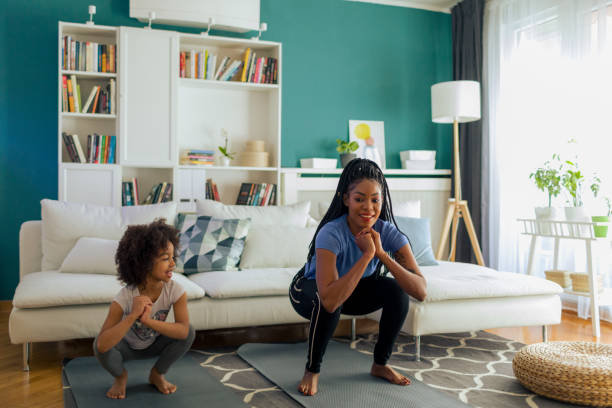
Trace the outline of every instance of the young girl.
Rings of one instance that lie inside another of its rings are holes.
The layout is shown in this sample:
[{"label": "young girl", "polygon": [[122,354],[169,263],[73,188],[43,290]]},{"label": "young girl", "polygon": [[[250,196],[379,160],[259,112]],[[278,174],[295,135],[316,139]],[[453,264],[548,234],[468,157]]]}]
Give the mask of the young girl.
[{"label": "young girl", "polygon": [[[310,246],[307,263],[297,274],[290,287],[290,299],[295,310],[302,316],[310,320],[306,369],[298,388],[303,395],[313,395],[317,392],[320,368],[325,349],[338,323],[340,314],[363,315],[382,308],[378,340],[375,347],[371,374],[399,385],[408,385],[411,381],[386,364],[391,354],[395,340],[408,311],[408,294],[421,301],[426,297],[426,282],[417,265],[406,236],[397,229],[392,213],[390,196],[386,181],[380,169],[374,162],[364,159],[354,159],[343,170],[332,203],[319,225]],[[382,265],[386,266],[395,279],[380,275]]]},{"label": "young girl", "polygon": [[[159,219],[150,224],[129,226],[119,243],[115,258],[118,269],[119,278],[125,285],[113,300],[106,319],[99,334],[94,341],[94,352],[101,365],[116,379],[106,395],[110,398],[125,399],[128,374],[124,367],[123,361],[160,356],[150,372],[149,380],[162,394],[175,393],[177,386],[167,381],[164,377],[170,366],[188,351],[195,337],[194,329],[189,323],[186,294],[183,288],[171,278],[175,265],[174,258],[179,239],[177,229],[166,224],[164,219]],[[174,310],[175,323],[165,322],[166,318],[172,306]]]}]

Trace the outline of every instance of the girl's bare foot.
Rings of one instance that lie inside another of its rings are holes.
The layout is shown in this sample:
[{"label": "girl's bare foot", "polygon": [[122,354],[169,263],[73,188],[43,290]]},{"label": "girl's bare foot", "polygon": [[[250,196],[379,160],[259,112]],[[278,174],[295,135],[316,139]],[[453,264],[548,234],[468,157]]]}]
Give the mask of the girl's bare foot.
[{"label": "girl's bare foot", "polygon": [[149,378],[149,382],[157,388],[160,393],[165,394],[169,394],[173,393],[177,390],[177,386],[171,383],[166,380],[163,374],[159,373],[154,366],[151,370]]},{"label": "girl's bare foot", "polygon": [[114,383],[111,387],[106,394],[107,397],[113,399],[124,399],[126,395],[126,386],[128,377],[128,373],[125,369],[124,371],[120,376],[115,378]]},{"label": "girl's bare foot", "polygon": [[318,387],[319,373],[313,373],[307,370],[306,369],[304,375],[299,385],[298,384],[298,389],[303,395],[307,396],[311,396],[317,393]]},{"label": "girl's bare foot", "polygon": [[371,375],[382,378],[394,384],[401,385],[405,386],[411,383],[410,379],[409,379],[396,371],[388,365],[381,365],[373,363],[371,370]]}]

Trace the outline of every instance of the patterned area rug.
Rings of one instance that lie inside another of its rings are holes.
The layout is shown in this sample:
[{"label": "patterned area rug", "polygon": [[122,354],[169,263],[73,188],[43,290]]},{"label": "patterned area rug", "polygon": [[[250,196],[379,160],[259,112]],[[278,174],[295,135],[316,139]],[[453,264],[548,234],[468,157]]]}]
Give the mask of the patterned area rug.
[{"label": "patterned area rug", "polygon": [[[421,362],[414,362],[415,345],[413,336],[402,334],[398,337],[393,355],[389,363],[398,371],[408,374],[434,388],[449,394],[474,407],[495,407],[503,408],[528,407],[532,408],[571,407],[575,405],[566,404],[535,395],[520,385],[514,376],[512,370],[512,357],[524,344],[481,331],[441,335],[421,336]],[[226,386],[235,390],[241,397],[244,403],[252,407],[299,407],[300,405],[242,360],[236,353],[236,348],[222,350],[192,351],[191,355],[206,369]],[[345,339],[336,339],[344,342],[356,352],[372,355],[377,335],[370,335],[351,342]],[[303,367],[296,367],[296,387],[303,371]],[[325,360],[322,369],[321,383],[324,383]]]}]

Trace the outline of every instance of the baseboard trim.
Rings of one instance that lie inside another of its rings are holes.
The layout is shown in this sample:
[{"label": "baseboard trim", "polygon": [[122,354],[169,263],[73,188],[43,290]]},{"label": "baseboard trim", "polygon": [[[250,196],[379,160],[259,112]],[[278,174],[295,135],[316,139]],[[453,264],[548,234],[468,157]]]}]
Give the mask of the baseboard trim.
[{"label": "baseboard trim", "polygon": [[0,312],[10,312],[12,309],[12,301],[8,300],[0,300]]}]

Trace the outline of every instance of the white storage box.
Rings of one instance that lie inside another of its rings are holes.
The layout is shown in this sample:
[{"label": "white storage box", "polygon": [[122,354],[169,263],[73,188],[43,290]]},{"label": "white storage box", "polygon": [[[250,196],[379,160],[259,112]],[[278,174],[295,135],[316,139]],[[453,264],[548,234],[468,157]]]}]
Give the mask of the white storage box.
[{"label": "white storage box", "polygon": [[403,160],[402,163],[402,168],[412,170],[431,170],[435,169],[435,160]]},{"label": "white storage box", "polygon": [[301,168],[337,168],[337,159],[321,158],[306,158],[304,159],[300,159]]},{"label": "white storage box", "polygon": [[429,161],[431,160],[435,160],[436,152],[435,150],[409,150],[405,151],[400,151],[400,159],[403,164],[407,160],[425,160]]}]

